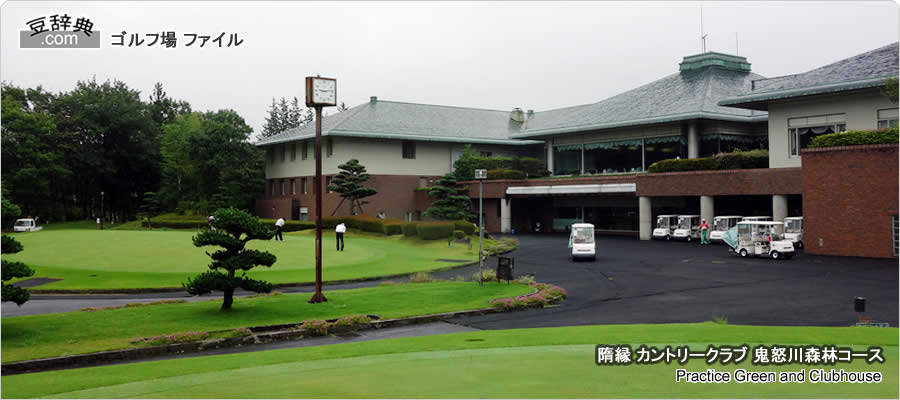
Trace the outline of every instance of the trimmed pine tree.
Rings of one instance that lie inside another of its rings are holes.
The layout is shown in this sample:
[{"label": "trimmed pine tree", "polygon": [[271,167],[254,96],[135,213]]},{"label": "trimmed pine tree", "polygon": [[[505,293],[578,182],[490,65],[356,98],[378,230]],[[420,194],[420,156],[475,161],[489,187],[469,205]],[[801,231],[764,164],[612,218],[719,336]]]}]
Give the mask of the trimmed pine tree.
[{"label": "trimmed pine tree", "polygon": [[456,177],[453,173],[448,173],[441,177],[431,189],[428,194],[433,200],[432,205],[425,212],[426,216],[439,220],[465,220],[469,218],[470,214],[471,202],[469,198],[465,193],[465,188],[459,186]]}]

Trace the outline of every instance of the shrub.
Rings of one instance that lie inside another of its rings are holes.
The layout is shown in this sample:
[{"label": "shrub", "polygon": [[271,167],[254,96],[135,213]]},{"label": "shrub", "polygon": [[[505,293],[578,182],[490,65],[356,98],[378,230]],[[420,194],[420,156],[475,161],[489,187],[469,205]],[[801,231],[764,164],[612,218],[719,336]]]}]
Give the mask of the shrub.
[{"label": "shrub", "polygon": [[476,225],[468,221],[462,220],[457,220],[459,221],[454,221],[455,229],[463,231],[465,234],[470,235],[474,233],[476,229]]},{"label": "shrub", "polygon": [[417,272],[411,275],[410,276],[410,282],[413,283],[427,283],[432,281],[432,278],[429,273],[425,272]]},{"label": "shrub", "polygon": [[418,223],[416,226],[417,233],[420,238],[426,240],[432,240],[448,238],[452,235],[455,225],[450,222],[434,222],[432,223]]},{"label": "shrub", "polygon": [[189,332],[177,333],[169,335],[164,335],[138,339],[132,339],[132,343],[137,343],[141,342],[152,345],[165,345],[177,343],[182,343],[193,342],[203,340],[210,336],[208,332],[193,331]]},{"label": "shrub", "polygon": [[565,299],[568,293],[563,289],[557,286],[543,283],[533,283],[529,285],[536,289],[537,293],[510,298],[504,298],[491,301],[491,304],[496,308],[502,310],[512,310],[521,308],[538,306],[542,307],[552,303],[550,302],[557,298]]},{"label": "shrub", "polygon": [[462,239],[466,237],[466,233],[460,230],[454,230],[453,233],[453,237],[456,239]]},{"label": "shrub", "polygon": [[305,320],[298,328],[305,330],[310,334],[316,336],[323,336],[327,334],[329,325],[331,325],[327,321],[321,320]]},{"label": "shrub", "polygon": [[516,281],[517,283],[530,285],[531,284],[535,283],[534,277],[530,275],[524,275],[519,277]]},{"label": "shrub", "polygon": [[349,327],[371,323],[371,319],[366,315],[354,315],[352,316],[346,316],[338,319],[330,325],[332,326],[339,327]]},{"label": "shrub", "polygon": [[[482,280],[486,282],[496,280],[496,272],[491,269],[488,268],[481,270],[481,274]],[[473,275],[473,280],[478,282],[479,278],[479,273],[477,270]]]},{"label": "shrub", "polygon": [[809,147],[830,147],[855,145],[876,144],[898,143],[898,128],[887,129],[866,131],[852,131],[840,133],[827,134],[815,137],[810,142]]},{"label": "shrub", "polygon": [[486,245],[486,250],[492,255],[500,254],[517,249],[518,244],[518,240],[514,238],[500,238],[500,239],[491,244]]},{"label": "shrub", "polygon": [[490,302],[494,308],[501,310],[508,311],[523,308],[524,304],[520,299],[516,298],[503,298],[499,299],[495,299]]},{"label": "shrub", "polygon": [[491,180],[498,179],[512,179],[516,180],[525,179],[525,173],[521,171],[517,170],[505,169],[496,169],[492,170],[487,170],[487,179]]},{"label": "shrub", "polygon": [[396,235],[404,233],[402,229],[404,224],[398,222],[391,222],[383,224],[383,233],[387,235]]},{"label": "shrub", "polygon": [[758,149],[744,152],[738,151],[727,153],[721,153],[714,156],[716,163],[716,170],[738,169],[768,168],[768,162],[769,158],[767,150]]},{"label": "shrub", "polygon": [[249,328],[243,327],[239,327],[241,328],[236,328],[231,331],[231,337],[242,337],[251,336],[252,334],[251,330]]},{"label": "shrub", "polygon": [[404,236],[408,237],[417,236],[417,228],[416,223],[412,222],[410,222],[402,225],[402,232]]},{"label": "shrub", "polygon": [[351,228],[367,232],[372,232],[383,233],[384,228],[383,225],[384,220],[370,216],[360,215],[359,216],[345,217],[345,224],[350,228]]},{"label": "shrub", "polygon": [[681,159],[670,159],[658,161],[649,166],[648,171],[652,173],[663,172],[696,171],[694,170],[711,170],[716,168],[715,158],[709,157],[707,158]]}]

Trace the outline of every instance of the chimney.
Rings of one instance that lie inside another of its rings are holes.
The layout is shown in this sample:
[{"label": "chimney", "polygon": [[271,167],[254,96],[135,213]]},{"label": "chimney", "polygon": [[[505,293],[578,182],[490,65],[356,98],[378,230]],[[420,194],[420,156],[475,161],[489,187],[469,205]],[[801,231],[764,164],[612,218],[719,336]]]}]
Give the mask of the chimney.
[{"label": "chimney", "polygon": [[371,96],[370,99],[370,104],[374,105],[375,104],[377,103],[377,96]]},{"label": "chimney", "polygon": [[527,114],[526,112],[527,117],[531,117],[534,113],[534,110],[532,109],[527,110]]},{"label": "chimney", "polygon": [[526,117],[521,108],[514,108],[510,114],[510,119],[517,122],[525,122]]}]

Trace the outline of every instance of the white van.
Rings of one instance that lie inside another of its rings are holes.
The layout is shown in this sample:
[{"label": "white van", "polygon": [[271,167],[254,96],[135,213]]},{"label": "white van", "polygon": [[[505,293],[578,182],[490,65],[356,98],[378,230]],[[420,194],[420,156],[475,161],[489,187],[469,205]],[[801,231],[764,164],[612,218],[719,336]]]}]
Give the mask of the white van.
[{"label": "white van", "polygon": [[569,246],[572,250],[571,252],[573,261],[582,258],[587,258],[592,260],[596,260],[594,233],[594,225],[587,223],[576,223],[571,225],[570,241]]}]

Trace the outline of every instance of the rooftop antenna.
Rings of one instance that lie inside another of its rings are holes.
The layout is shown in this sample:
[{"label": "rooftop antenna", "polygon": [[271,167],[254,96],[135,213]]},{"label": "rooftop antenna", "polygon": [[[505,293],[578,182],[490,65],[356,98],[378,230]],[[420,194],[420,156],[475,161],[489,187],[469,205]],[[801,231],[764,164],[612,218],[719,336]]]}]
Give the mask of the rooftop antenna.
[{"label": "rooftop antenna", "polygon": [[739,47],[738,36],[738,32],[735,32],[735,43],[736,49],[735,54],[738,55],[739,55]]},{"label": "rooftop antenna", "polygon": [[700,13],[701,43],[701,49],[704,54],[707,50],[706,49],[706,34],[704,34],[703,23],[703,13],[702,4],[701,2],[700,9]]}]

